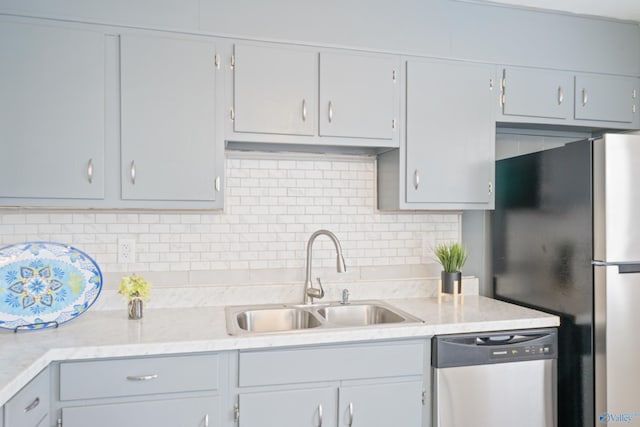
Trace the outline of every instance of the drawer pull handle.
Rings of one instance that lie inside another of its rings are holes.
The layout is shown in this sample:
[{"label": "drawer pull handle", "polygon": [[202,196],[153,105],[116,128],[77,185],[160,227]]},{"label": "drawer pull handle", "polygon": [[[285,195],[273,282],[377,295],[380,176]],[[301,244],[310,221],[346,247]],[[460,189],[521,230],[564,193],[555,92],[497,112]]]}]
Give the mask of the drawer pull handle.
[{"label": "drawer pull handle", "polygon": [[305,122],[307,117],[307,112],[306,99],[303,99],[302,102],[302,121]]},{"label": "drawer pull handle", "polygon": [[348,426],[351,427],[353,424],[354,412],[353,408],[353,404],[351,401],[349,404],[349,421]]},{"label": "drawer pull handle", "polygon": [[561,86],[559,86],[558,89],[558,96],[557,94],[558,105],[560,105],[563,103],[564,99],[564,95],[563,90]]},{"label": "drawer pull handle", "polygon": [[39,397],[36,397],[33,401],[33,402],[28,405],[28,406],[24,408],[24,413],[29,412],[36,408],[39,405],[40,401]]},{"label": "drawer pull handle", "polygon": [[126,376],[127,380],[132,381],[147,381],[151,380],[156,379],[158,378],[158,374],[151,374],[151,375],[131,376]]},{"label": "drawer pull handle", "polygon": [[329,101],[328,106],[328,122],[331,123],[333,118],[333,108],[332,103],[333,102]]},{"label": "drawer pull handle", "polygon": [[321,404],[319,404],[318,407],[319,422],[318,426],[321,427],[322,427],[323,421],[323,408]]},{"label": "drawer pull handle", "polygon": [[87,167],[87,176],[89,184],[92,184],[93,182],[94,169],[93,164],[93,158],[89,159]]},{"label": "drawer pull handle", "polygon": [[206,414],[205,416],[204,423],[204,427],[209,427],[209,414]]},{"label": "drawer pull handle", "polygon": [[136,167],[135,162],[136,161],[132,160],[130,166],[130,176],[132,185],[135,185],[136,181]]}]

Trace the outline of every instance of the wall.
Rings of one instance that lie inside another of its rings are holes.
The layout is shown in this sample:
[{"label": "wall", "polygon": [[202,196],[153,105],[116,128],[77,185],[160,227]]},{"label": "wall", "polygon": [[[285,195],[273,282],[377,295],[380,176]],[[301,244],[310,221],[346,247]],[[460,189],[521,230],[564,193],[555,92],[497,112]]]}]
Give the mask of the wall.
[{"label": "wall", "polygon": [[[413,280],[439,276],[440,267],[433,262],[431,250],[439,241],[460,240],[460,214],[419,212],[386,213],[375,210],[375,159],[363,156],[337,156],[311,154],[227,152],[226,205],[224,211],[150,211],[8,209],[0,210],[0,243],[5,245],[22,241],[55,241],[70,244],[90,254],[97,261],[105,275],[105,296],[101,298],[103,307],[110,308],[121,302],[114,293],[122,274],[138,273],[153,281],[156,306],[180,304],[178,299],[185,298],[200,304],[230,303],[269,302],[301,299],[305,270],[306,242],[311,233],[321,227],[333,231],[341,241],[348,269],[346,274],[335,273],[335,252],[328,238],[319,237],[314,250],[314,278],[321,275],[325,284],[337,283],[342,287],[357,283],[386,288],[385,292],[397,292],[396,286],[423,286]],[[118,243],[119,239],[135,239],[137,256],[135,264],[118,263]]]}]

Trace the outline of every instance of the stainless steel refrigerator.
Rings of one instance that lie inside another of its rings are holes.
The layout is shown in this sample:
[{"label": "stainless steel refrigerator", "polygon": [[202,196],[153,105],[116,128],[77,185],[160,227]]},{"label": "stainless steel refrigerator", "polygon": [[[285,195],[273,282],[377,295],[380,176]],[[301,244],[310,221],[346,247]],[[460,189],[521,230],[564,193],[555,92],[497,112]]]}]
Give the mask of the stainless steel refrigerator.
[{"label": "stainless steel refrigerator", "polygon": [[493,289],[496,298],[557,314],[561,317],[558,339],[558,425],[563,427],[617,425],[640,426],[640,135],[608,134],[599,139],[570,143],[563,147],[498,161],[496,167],[496,208],[492,215]]}]

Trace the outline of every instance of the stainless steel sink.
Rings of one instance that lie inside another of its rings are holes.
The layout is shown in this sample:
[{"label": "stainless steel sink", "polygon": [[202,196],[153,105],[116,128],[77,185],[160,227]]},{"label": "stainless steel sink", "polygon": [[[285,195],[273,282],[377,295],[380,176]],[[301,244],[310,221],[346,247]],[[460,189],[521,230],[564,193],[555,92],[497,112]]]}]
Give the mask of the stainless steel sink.
[{"label": "stainless steel sink", "polygon": [[335,303],[312,305],[262,305],[230,306],[225,308],[226,316],[227,330],[230,335],[283,332],[289,332],[313,329],[378,326],[423,321],[386,303],[379,301],[355,301],[348,304]]},{"label": "stainless steel sink", "polygon": [[239,312],[236,315],[237,326],[241,329],[248,332],[270,332],[285,331],[319,327],[322,323],[311,312],[297,308],[258,308]]},{"label": "stainless steel sink", "polygon": [[344,305],[333,305],[317,309],[318,314],[322,317],[329,323],[342,326],[363,326],[405,322],[407,318],[383,306],[368,303],[362,304],[356,304],[353,303]]}]

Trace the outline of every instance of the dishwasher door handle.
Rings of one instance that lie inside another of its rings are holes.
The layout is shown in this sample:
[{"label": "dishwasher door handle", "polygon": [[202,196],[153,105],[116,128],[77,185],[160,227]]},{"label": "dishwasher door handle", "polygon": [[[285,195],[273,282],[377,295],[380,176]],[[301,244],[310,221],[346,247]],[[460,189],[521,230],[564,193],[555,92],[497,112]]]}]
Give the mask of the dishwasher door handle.
[{"label": "dishwasher door handle", "polygon": [[480,346],[490,346],[510,344],[515,344],[535,340],[545,336],[544,334],[536,335],[519,335],[507,335],[480,337],[476,337],[475,341],[475,345]]}]

